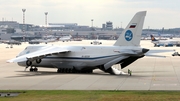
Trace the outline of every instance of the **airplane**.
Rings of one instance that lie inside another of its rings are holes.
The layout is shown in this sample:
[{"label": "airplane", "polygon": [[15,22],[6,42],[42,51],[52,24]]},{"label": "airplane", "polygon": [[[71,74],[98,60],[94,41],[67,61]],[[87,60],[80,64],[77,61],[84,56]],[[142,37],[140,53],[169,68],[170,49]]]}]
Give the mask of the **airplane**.
[{"label": "airplane", "polygon": [[64,36],[58,39],[63,42],[68,41],[66,42],[71,41],[72,36],[70,35],[68,36]]},{"label": "airplane", "polygon": [[33,39],[35,40],[31,40],[30,39],[29,44],[39,44],[44,42],[44,40],[42,39]]},{"label": "airplane", "polygon": [[158,33],[158,35],[159,39],[157,40],[167,40],[167,38],[163,35],[160,33]]},{"label": "airplane", "polygon": [[168,39],[166,40],[157,40],[153,35],[149,35],[151,36],[151,42],[154,43],[154,47],[158,47],[163,46],[167,47],[170,46],[180,46],[180,41]]},{"label": "airplane", "polygon": [[99,45],[103,43],[99,41],[97,36],[97,39],[90,43],[94,45]]},{"label": "airplane", "polygon": [[180,56],[180,54],[177,52],[175,52],[171,55],[174,56]]},{"label": "airplane", "polygon": [[43,43],[47,44],[47,43],[59,41],[59,38],[51,38],[47,39],[36,39],[29,41],[29,44],[38,44]]},{"label": "airplane", "polygon": [[139,59],[144,57],[145,55],[150,56],[154,56],[150,53],[147,53],[151,50],[144,48],[140,47],[140,42],[142,31],[142,29],[146,13],[146,11],[140,11],[142,12],[137,12],[129,23],[115,43],[111,46],[96,46],[98,45],[88,46],[83,45],[81,46],[30,46],[26,47],[17,57],[6,61],[9,63],[13,63],[12,62],[16,63],[20,66],[21,66],[25,67],[25,71],[28,67],[30,67],[30,71],[38,71],[37,67],[52,68],[57,68],[57,72],[60,73],[77,73],[75,72],[82,73],[93,73],[94,68],[95,69],[99,69],[107,73],[114,75],[122,74],[123,72],[115,68],[113,68],[113,65],[118,64],[120,65],[122,69]]},{"label": "airplane", "polygon": [[2,43],[10,45],[21,45],[21,42],[20,41],[12,40],[5,40],[0,42],[2,42]]},{"label": "airplane", "polygon": [[45,40],[45,42],[46,44],[50,42],[55,42],[59,41],[59,37],[55,38],[50,38]]}]

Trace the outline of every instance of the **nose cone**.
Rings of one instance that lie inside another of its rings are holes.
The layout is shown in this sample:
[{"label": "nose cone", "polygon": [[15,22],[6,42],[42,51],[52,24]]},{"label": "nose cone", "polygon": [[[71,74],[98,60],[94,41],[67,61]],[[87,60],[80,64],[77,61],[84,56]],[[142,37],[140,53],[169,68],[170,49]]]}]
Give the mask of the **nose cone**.
[{"label": "nose cone", "polygon": [[20,62],[16,63],[20,66],[26,67],[24,66],[26,66],[26,62]]},{"label": "nose cone", "polygon": [[150,49],[143,48],[142,51],[144,53],[148,52],[149,50]]}]

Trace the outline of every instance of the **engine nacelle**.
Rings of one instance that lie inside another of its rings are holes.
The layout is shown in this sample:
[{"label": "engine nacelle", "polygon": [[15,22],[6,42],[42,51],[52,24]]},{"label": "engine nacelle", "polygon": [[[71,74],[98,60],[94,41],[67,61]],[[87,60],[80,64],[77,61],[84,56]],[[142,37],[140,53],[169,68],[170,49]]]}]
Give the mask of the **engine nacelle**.
[{"label": "engine nacelle", "polygon": [[28,60],[27,59],[26,64],[27,66],[31,66],[32,65],[32,61]]},{"label": "engine nacelle", "polygon": [[36,59],[36,63],[38,64],[41,63],[42,60],[40,59]]}]

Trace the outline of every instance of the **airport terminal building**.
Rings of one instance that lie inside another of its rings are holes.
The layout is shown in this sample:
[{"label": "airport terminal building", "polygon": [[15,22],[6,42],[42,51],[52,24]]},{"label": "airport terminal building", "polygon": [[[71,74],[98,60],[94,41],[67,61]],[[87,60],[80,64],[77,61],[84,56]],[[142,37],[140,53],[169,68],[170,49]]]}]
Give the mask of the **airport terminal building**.
[{"label": "airport terminal building", "polygon": [[[113,28],[113,22],[109,21],[108,21],[104,24],[102,24],[102,28],[96,27],[91,27],[83,25],[78,25],[78,23],[48,23],[48,25],[46,26],[42,26],[30,24],[21,24],[15,21],[0,21],[0,39],[21,39],[24,37],[26,37],[26,39],[30,40],[34,38],[40,38],[44,36],[50,35],[59,36],[61,37],[62,36],[72,35],[73,37],[73,38],[92,39],[96,39],[97,37],[100,39],[107,39],[105,40],[117,39],[122,32],[123,30],[123,28]],[[152,34],[157,34],[162,31],[160,30],[155,30],[145,29],[143,32],[143,36],[147,37],[147,35]],[[163,30],[164,34],[167,33],[172,33],[178,35],[179,35],[180,32],[179,29],[175,29],[173,30]]]}]

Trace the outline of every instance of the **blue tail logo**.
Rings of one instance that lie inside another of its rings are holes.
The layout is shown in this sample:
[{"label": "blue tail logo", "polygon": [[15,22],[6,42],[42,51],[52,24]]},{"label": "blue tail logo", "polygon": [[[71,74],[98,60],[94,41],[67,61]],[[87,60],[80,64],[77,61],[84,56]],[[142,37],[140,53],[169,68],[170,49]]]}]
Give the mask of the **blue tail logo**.
[{"label": "blue tail logo", "polygon": [[131,41],[133,37],[133,33],[129,30],[127,30],[125,34],[125,37],[126,41]]}]

